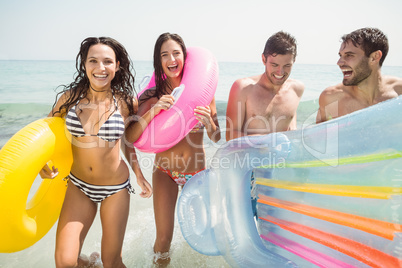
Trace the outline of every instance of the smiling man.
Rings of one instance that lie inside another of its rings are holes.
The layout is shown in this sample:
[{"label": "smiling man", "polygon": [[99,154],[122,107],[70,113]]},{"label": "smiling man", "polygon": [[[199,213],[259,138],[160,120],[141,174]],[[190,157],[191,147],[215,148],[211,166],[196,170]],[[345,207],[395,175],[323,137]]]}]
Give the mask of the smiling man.
[{"label": "smiling man", "polygon": [[363,28],[352,32],[343,36],[339,52],[339,59],[337,63],[343,74],[343,83],[326,88],[321,94],[319,100],[319,108],[316,119],[317,123],[323,122],[338,117],[357,111],[378,103],[398,96],[402,94],[402,79],[397,77],[385,76],[381,74],[381,68],[389,50],[388,40],[385,34],[377,28]]},{"label": "smiling man", "polygon": [[235,81],[230,91],[226,116],[226,141],[236,138],[251,135],[262,135],[270,133],[296,129],[296,111],[304,90],[304,85],[299,81],[292,79],[288,79],[292,69],[297,53],[297,47],[295,38],[287,33],[281,31],[271,36],[267,41],[262,56],[262,61],[265,67],[265,72],[259,75],[250,77],[242,78]]}]

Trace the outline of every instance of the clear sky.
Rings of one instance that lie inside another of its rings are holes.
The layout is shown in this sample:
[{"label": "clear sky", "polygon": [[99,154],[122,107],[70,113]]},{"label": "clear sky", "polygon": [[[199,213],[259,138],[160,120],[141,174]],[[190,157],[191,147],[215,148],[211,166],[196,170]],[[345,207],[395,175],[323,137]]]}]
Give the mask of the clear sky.
[{"label": "clear sky", "polygon": [[90,36],[109,36],[115,38],[125,46],[133,60],[152,60],[153,46],[160,33],[167,32],[177,33],[182,36],[187,46],[202,46],[212,51],[218,61],[241,62],[260,62],[263,48],[268,37],[279,30],[287,31],[297,38],[298,46],[297,63],[312,64],[336,64],[341,36],[361,27],[377,27],[387,35],[390,43],[390,51],[383,65],[402,66],[402,0],[339,0],[335,1],[321,0],[207,0],[200,1],[190,0],[96,0],[0,0],[0,60],[74,60],[82,40]]}]

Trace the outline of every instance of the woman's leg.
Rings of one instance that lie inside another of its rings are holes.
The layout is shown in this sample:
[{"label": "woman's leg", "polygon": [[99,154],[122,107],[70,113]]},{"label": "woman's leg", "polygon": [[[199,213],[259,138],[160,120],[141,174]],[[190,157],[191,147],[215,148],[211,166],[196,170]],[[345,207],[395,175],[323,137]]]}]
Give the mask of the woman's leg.
[{"label": "woman's leg", "polygon": [[153,197],[156,231],[156,238],[154,246],[154,252],[167,257],[165,258],[156,259],[155,262],[161,266],[166,265],[170,262],[170,257],[168,257],[169,252],[173,235],[174,225],[175,206],[176,204],[178,193],[178,186],[169,176],[158,169],[156,169],[153,174]]},{"label": "woman's leg", "polygon": [[56,235],[56,242],[55,257],[56,267],[76,267],[85,264],[79,257],[84,240],[94,220],[97,210],[97,205],[93,202],[80,190],[76,186],[70,182],[68,182],[68,186],[58,223]]},{"label": "woman's leg", "polygon": [[101,203],[100,214],[102,226],[102,245],[101,256],[104,268],[114,267],[113,268],[127,267],[123,264],[122,257],[122,249],[125,232],[129,214],[130,196],[127,189],[124,189],[108,197]]}]

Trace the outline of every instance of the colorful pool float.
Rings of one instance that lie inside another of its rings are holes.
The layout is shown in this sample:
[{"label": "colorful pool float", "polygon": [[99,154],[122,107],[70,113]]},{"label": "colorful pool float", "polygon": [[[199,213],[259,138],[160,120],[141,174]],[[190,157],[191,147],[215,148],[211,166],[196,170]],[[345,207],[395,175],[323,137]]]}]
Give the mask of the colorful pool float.
[{"label": "colorful pool float", "polygon": [[[178,218],[183,235],[192,248],[201,253],[209,255],[222,255],[232,267],[310,267],[314,264],[319,267],[402,267],[402,96],[318,125],[303,126],[300,130],[255,137],[245,137],[228,142],[218,150],[211,164],[211,168],[194,176],[184,187],[178,203]],[[254,219],[251,196],[256,197],[257,220]],[[254,177],[253,187],[250,194],[250,176]]]},{"label": "colorful pool float", "polygon": [[[56,117],[42,118],[28,125],[15,134],[0,150],[0,213],[1,217],[0,226],[0,253],[7,253],[20,251],[31,246],[41,239],[52,227],[57,220],[59,216],[67,187],[63,178],[68,175],[72,164],[71,136],[65,129],[64,119]],[[42,180],[39,187],[34,193],[32,198],[28,199],[31,188],[39,172],[47,162],[50,166],[55,165],[60,173],[53,179],[46,179]]]}]

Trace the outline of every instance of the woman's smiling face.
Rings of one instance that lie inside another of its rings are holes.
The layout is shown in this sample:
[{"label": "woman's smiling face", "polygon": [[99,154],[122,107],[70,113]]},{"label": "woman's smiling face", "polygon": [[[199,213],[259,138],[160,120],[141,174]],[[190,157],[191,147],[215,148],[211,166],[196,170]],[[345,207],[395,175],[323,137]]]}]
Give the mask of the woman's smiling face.
[{"label": "woman's smiling face", "polygon": [[106,45],[102,44],[97,44],[89,47],[87,58],[85,64],[86,74],[89,80],[92,87],[96,90],[101,91],[109,89],[111,86],[111,81],[114,79],[115,75],[119,68],[119,62],[116,62],[116,56],[114,50],[110,47]]},{"label": "woman's smiling face", "polygon": [[175,40],[169,39],[162,44],[161,49],[161,57],[162,67],[164,72],[168,78],[173,79],[181,78],[183,68],[184,64],[184,55],[181,47]]}]

